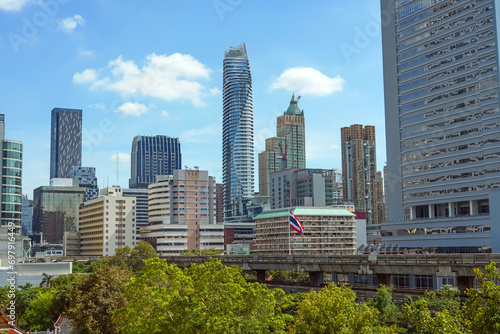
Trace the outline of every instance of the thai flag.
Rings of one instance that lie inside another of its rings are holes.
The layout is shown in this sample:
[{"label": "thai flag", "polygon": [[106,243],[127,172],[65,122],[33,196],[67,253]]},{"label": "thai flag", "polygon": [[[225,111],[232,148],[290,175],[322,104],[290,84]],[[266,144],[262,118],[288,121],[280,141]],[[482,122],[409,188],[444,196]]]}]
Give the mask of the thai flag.
[{"label": "thai flag", "polygon": [[299,220],[295,217],[291,211],[289,211],[290,215],[290,226],[303,237],[303,227]]}]

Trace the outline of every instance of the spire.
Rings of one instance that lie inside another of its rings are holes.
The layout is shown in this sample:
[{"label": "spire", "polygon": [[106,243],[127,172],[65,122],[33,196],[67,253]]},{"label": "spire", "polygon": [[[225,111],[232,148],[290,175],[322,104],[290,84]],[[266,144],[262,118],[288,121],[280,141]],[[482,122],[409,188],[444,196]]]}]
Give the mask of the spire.
[{"label": "spire", "polygon": [[291,99],[290,104],[287,110],[284,114],[289,115],[297,115],[302,116],[304,115],[303,110],[300,110],[298,106],[298,101],[293,94]]}]

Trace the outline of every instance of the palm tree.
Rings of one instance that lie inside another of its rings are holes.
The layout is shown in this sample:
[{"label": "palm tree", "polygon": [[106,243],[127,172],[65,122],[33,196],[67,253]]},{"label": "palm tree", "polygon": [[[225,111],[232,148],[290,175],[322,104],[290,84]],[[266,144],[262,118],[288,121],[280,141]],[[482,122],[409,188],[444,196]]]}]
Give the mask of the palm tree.
[{"label": "palm tree", "polygon": [[44,286],[49,288],[53,287],[54,279],[54,277],[45,273],[43,273],[43,278],[40,284],[41,287],[45,287]]}]

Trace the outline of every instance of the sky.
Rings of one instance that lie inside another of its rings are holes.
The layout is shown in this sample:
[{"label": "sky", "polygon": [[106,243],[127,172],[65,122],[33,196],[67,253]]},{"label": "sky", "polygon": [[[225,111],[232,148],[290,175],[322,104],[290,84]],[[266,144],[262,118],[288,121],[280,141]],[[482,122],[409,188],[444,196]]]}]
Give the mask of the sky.
[{"label": "sky", "polygon": [[306,167],[311,168],[341,168],[340,128],[354,124],[374,125],[376,129],[377,169],[382,170],[386,161],[380,11],[378,2],[369,0],[343,1],[319,0],[310,2],[289,0],[262,1],[238,0],[176,1],[170,0],[130,1],[118,0],[0,0],[0,112],[5,114],[6,138],[23,141],[23,193],[32,198],[34,188],[49,184],[51,110],[56,107],[83,110],[83,130],[82,165],[96,167],[99,187],[117,184],[127,188],[130,175],[130,154],[133,137],[137,135],[164,135],[181,138],[182,166],[206,170],[222,183],[222,70],[224,51],[241,43],[246,44],[252,76],[255,147],[255,186],[258,191],[257,155],[264,150],[265,139],[276,135],[276,118],[287,109],[292,95],[301,96],[299,107],[304,110],[306,127]]}]

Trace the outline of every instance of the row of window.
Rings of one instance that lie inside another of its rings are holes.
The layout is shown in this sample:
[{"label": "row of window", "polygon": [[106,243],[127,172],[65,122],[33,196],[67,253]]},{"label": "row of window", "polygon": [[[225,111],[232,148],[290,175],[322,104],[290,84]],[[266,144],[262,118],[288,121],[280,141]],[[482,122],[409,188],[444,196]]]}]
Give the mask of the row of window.
[{"label": "row of window", "polygon": [[414,193],[408,194],[404,194],[403,199],[410,199],[414,198],[434,196],[450,194],[461,193],[465,193],[477,191],[483,191],[489,189],[496,188],[500,188],[500,183],[491,183],[487,184],[472,186],[463,187],[450,189],[438,190],[423,192]]}]

